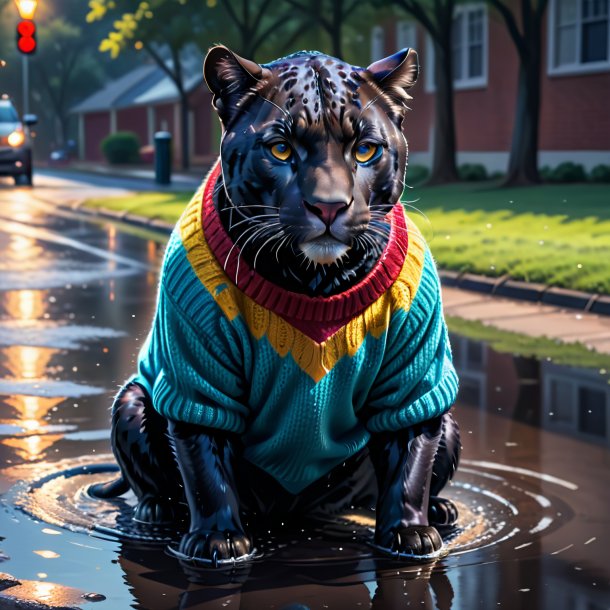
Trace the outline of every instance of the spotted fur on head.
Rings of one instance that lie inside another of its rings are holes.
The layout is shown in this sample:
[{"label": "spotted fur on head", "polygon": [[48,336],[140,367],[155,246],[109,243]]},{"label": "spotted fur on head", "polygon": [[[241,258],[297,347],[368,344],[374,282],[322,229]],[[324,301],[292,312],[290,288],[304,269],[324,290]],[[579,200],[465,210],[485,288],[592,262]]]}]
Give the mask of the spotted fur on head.
[{"label": "spotted fur on head", "polygon": [[402,194],[408,149],[402,131],[409,90],[418,75],[417,54],[407,48],[364,69],[314,51],[303,51],[260,65],[240,57],[221,45],[211,48],[204,63],[204,75],[223,126],[221,149],[222,174],[214,193],[223,224],[241,255],[262,275],[294,291],[317,296],[328,296],[341,292],[363,278],[380,258],[390,231],[385,216]]}]

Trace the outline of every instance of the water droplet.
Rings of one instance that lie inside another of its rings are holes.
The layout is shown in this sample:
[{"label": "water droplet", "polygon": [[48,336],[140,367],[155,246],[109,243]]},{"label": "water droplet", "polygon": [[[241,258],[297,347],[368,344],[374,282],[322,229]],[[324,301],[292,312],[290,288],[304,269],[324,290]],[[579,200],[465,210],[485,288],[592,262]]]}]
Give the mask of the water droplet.
[{"label": "water droplet", "polygon": [[104,595],[97,593],[87,593],[82,595],[83,599],[94,602],[103,601],[107,599]]}]

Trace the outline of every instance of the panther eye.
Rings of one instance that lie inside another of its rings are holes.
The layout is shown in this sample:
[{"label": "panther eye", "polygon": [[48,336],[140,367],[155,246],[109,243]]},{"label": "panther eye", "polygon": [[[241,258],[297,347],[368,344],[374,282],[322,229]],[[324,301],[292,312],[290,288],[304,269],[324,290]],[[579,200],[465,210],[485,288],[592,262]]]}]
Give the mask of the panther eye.
[{"label": "panther eye", "polygon": [[363,164],[371,163],[372,162],[381,156],[382,148],[378,145],[370,143],[361,143],[355,148],[354,155],[355,158],[358,163]]},{"label": "panther eye", "polygon": [[292,149],[287,143],[283,142],[279,142],[274,144],[270,147],[270,151],[273,156],[279,160],[284,161],[289,160],[292,155]]}]

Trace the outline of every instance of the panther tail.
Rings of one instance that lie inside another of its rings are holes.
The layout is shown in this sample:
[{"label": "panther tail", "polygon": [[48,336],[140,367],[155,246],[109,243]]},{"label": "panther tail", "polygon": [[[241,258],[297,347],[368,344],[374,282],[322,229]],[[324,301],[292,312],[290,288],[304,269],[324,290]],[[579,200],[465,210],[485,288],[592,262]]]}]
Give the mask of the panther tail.
[{"label": "panther tail", "polygon": [[90,486],[87,491],[89,495],[99,499],[108,499],[117,497],[127,492],[130,488],[129,483],[122,477],[103,483],[94,484]]}]

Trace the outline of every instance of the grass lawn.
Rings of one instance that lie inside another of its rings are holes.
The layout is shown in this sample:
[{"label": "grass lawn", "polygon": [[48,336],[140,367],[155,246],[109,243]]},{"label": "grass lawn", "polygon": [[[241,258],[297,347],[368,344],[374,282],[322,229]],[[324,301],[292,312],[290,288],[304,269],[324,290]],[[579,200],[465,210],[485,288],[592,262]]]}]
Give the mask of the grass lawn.
[{"label": "grass lawn", "polygon": [[571,185],[550,185],[509,189],[492,188],[488,185],[459,184],[451,186],[416,188],[406,191],[403,199],[422,212],[409,209],[429,241],[433,253],[441,268],[498,276],[507,274],[516,279],[545,283],[580,290],[610,294],[610,185],[575,184]]},{"label": "grass lawn", "polygon": [[193,194],[192,192],[175,192],[167,193],[145,192],[136,194],[126,197],[115,197],[95,199],[89,199],[83,204],[89,207],[98,207],[120,211],[125,210],[130,213],[152,218],[157,218],[172,223],[176,221],[184,209]]},{"label": "grass lawn", "polygon": [[[553,185],[507,189],[496,188],[488,183],[462,183],[441,187],[418,187],[406,190],[403,198],[412,216],[429,240],[432,251],[440,267],[495,276],[507,274],[516,279],[550,284],[580,290],[610,294],[610,185],[581,184]],[[127,198],[88,200],[87,205],[127,210],[134,213],[174,222],[178,217],[192,193],[143,193]]]}]

